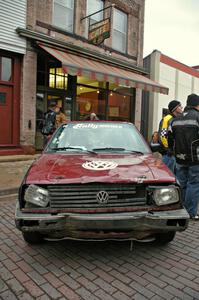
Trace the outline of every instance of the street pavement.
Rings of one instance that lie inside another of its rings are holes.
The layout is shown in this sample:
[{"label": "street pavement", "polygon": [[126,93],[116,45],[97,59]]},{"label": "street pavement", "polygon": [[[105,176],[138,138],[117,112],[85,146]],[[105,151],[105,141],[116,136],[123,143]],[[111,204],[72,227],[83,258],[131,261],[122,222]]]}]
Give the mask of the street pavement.
[{"label": "street pavement", "polygon": [[147,243],[134,243],[131,252],[130,242],[85,242],[64,240],[59,242],[51,242],[47,241],[43,244],[31,246],[25,243],[20,232],[15,227],[14,220],[15,200],[0,200],[0,299],[22,299],[26,300],[33,299],[65,299],[74,300],[79,299],[118,300],[134,299],[138,300],[149,299],[157,300],[162,299],[173,299],[195,300],[199,299],[199,222],[190,221],[190,225],[185,232],[177,233],[175,240],[165,247]]},{"label": "street pavement", "polygon": [[35,155],[27,155],[5,156],[0,156],[0,200],[5,198],[6,194],[10,198],[12,194],[15,198],[17,193],[20,185],[26,172],[33,161],[39,157],[39,153]]},{"label": "street pavement", "polygon": [[177,233],[176,238],[169,244],[163,247],[147,243],[133,243],[132,252],[130,242],[91,242],[69,241],[51,242],[47,241],[43,244],[31,246],[25,243],[20,232],[15,228],[14,217],[17,190],[27,170],[32,162],[39,155],[22,157],[0,157],[0,299],[19,299],[23,300],[36,299],[44,300],[49,299],[63,299],[74,300],[78,299],[119,300],[133,299],[137,300],[148,299],[158,300],[163,299],[199,300],[199,222],[190,221],[189,227],[185,232]]}]

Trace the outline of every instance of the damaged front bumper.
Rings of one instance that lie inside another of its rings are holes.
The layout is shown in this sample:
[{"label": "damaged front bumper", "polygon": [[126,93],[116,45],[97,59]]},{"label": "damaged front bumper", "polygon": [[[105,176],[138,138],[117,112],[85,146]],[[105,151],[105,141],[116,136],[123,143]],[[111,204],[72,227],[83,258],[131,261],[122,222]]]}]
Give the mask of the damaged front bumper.
[{"label": "damaged front bumper", "polygon": [[15,221],[17,228],[23,232],[39,232],[48,237],[61,239],[63,238],[107,240],[108,239],[143,239],[151,236],[157,233],[172,231],[182,231],[186,229],[188,225],[189,216],[185,209],[180,209],[176,210],[148,212],[144,211],[140,212],[120,213],[107,213],[99,214],[95,213],[91,214],[60,213],[56,215],[44,214],[25,213],[20,210],[17,203],[15,215]]}]

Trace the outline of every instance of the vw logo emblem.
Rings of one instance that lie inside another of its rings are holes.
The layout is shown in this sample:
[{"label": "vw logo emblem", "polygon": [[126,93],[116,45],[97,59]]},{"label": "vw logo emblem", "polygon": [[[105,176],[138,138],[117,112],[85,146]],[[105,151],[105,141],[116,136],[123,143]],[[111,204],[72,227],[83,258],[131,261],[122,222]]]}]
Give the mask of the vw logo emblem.
[{"label": "vw logo emblem", "polygon": [[99,191],[96,196],[98,203],[102,205],[105,204],[107,204],[108,203],[109,195],[106,191]]},{"label": "vw logo emblem", "polygon": [[93,161],[87,161],[81,165],[85,168],[85,169],[98,171],[105,170],[110,170],[115,168],[119,165],[116,162],[112,161],[99,160],[95,160]]}]

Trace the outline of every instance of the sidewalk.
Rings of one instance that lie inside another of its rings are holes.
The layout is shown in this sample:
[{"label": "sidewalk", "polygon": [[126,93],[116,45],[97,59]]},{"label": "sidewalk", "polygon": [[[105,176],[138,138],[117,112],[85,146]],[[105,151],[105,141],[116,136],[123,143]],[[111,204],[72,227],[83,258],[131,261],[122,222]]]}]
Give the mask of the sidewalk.
[{"label": "sidewalk", "polygon": [[40,156],[40,154],[35,154],[37,155],[18,155],[4,156],[0,156],[0,199],[7,197],[12,197],[10,196],[16,197],[17,192],[25,174],[32,162]]}]

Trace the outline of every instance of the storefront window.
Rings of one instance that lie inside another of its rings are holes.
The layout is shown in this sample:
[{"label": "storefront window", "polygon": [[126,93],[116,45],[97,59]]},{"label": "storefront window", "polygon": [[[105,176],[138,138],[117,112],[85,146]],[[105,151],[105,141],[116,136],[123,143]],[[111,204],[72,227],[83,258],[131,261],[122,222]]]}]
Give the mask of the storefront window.
[{"label": "storefront window", "polygon": [[118,94],[112,91],[110,91],[109,94],[109,102],[108,119],[111,120],[129,121],[130,119],[130,96]]},{"label": "storefront window", "polygon": [[0,80],[5,81],[11,81],[12,77],[12,59],[7,57],[0,57]]},{"label": "storefront window", "polygon": [[53,25],[54,25],[64,30],[71,32],[73,32],[73,28],[74,10],[74,0],[54,0],[53,20]]},{"label": "storefront window", "polygon": [[112,48],[119,51],[124,53],[126,52],[127,44],[127,14],[126,14],[121,11],[117,9],[114,9],[113,26],[112,46]]},{"label": "storefront window", "polygon": [[76,119],[79,120],[84,120],[88,119],[91,113],[94,112],[98,117],[98,118],[102,120],[105,119],[105,91],[100,89],[96,89],[91,87],[79,85],[77,87],[76,109]]},{"label": "storefront window", "polygon": [[87,85],[98,88],[105,89],[106,87],[106,83],[104,82],[98,81],[95,79],[96,80],[91,79],[88,77],[81,76],[77,76],[77,84],[83,85]]},{"label": "storefront window", "polygon": [[64,74],[62,70],[62,68],[50,68],[49,73],[49,87],[53,88],[62,89],[66,89],[67,87],[67,75]]}]

